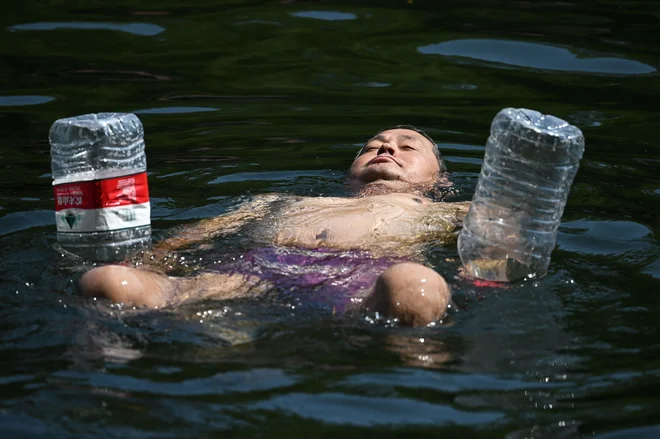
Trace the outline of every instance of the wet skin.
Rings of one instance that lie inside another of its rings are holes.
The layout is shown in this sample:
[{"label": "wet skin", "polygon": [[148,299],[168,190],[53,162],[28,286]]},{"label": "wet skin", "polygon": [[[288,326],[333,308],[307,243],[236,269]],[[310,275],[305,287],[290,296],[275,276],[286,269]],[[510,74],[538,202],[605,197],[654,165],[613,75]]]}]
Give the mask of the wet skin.
[{"label": "wet skin", "polygon": [[413,131],[404,129],[396,129],[383,132],[370,139],[363,148],[361,153],[354,161],[349,170],[349,178],[367,184],[378,182],[391,188],[393,192],[398,188],[431,182],[437,178],[440,168],[434,153],[432,143],[423,136]]},{"label": "wet skin", "polygon": [[[226,215],[206,220],[179,230],[173,238],[156,244],[154,250],[155,255],[163,255],[173,250],[228,235],[247,223],[255,246],[275,245],[303,248],[353,249],[368,250],[375,256],[409,256],[413,258],[427,242],[452,242],[468,208],[468,203],[435,203],[417,193],[419,189],[437,181],[440,168],[430,141],[413,130],[397,129],[383,132],[369,140],[349,170],[349,178],[361,187],[355,198],[319,197],[292,197],[276,195],[262,196]],[[208,273],[188,278],[174,278],[157,271],[121,266],[106,266],[93,269],[84,275],[79,284],[83,295],[105,297],[116,302],[159,307],[208,298],[227,299],[261,294],[271,287],[256,276]],[[444,314],[450,297],[449,286],[438,273],[418,263],[410,262],[389,267],[370,289],[356,294],[365,298],[363,308],[397,318],[405,325],[423,325],[438,319]]]}]

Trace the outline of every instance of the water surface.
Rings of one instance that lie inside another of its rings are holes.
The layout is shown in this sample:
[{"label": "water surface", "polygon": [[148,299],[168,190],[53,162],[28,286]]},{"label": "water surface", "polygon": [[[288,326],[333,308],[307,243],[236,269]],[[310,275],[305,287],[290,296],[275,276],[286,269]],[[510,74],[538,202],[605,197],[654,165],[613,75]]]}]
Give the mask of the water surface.
[{"label": "water surface", "polygon": [[[0,18],[0,260],[0,390],[0,429],[5,437],[159,437],[281,436],[346,437],[380,436],[649,438],[658,436],[660,281],[660,148],[657,141],[660,51],[652,42],[660,9],[652,2],[570,2],[475,1],[468,4],[424,1],[192,1],[46,2],[27,0],[6,9]],[[479,172],[490,121],[501,107],[528,107],[569,120],[585,132],[588,147],[569,199],[548,276],[501,289],[477,287],[459,278],[456,248],[435,248],[429,254],[432,263],[453,285],[456,305],[446,322],[433,328],[406,329],[271,303],[248,301],[189,305],[177,310],[146,312],[75,297],[72,280],[85,268],[72,264],[56,252],[47,132],[55,119],[89,112],[133,111],[145,125],[155,237],[163,237],[172,226],[224,213],[250,194],[284,192],[305,195],[343,194],[343,176],[360,144],[379,128],[408,122],[427,130],[441,145],[460,199],[470,199]]]}]

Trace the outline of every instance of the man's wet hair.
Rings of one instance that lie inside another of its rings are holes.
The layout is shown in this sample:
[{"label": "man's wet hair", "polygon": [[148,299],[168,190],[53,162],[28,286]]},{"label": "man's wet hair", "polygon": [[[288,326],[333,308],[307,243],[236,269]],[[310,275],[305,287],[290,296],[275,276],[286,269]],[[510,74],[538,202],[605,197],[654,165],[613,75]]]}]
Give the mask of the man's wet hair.
[{"label": "man's wet hair", "polygon": [[[433,139],[427,134],[422,130],[411,125],[396,125],[380,130],[373,136],[371,138],[375,137],[382,133],[386,131],[397,129],[404,129],[408,130],[413,131],[421,135],[429,141],[432,145],[434,154],[438,162],[440,176],[448,172],[447,166],[437,145]],[[361,155],[366,145],[366,143],[358,152],[356,156],[357,157]]]}]

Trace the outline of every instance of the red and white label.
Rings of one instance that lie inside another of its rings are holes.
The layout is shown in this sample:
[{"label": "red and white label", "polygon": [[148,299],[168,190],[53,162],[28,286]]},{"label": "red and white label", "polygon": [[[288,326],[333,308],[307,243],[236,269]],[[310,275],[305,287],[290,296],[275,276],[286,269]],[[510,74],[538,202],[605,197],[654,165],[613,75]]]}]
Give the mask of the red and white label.
[{"label": "red and white label", "polygon": [[58,232],[86,232],[105,231],[142,226],[150,224],[150,208],[147,177],[146,173],[101,180],[69,183],[54,186],[55,208],[57,228]]}]

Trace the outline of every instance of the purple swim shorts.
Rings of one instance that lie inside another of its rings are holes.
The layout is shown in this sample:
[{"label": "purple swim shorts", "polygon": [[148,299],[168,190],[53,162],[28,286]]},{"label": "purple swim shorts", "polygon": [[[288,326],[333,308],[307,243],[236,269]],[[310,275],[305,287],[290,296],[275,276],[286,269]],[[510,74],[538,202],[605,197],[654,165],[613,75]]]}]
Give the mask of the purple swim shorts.
[{"label": "purple swim shorts", "polygon": [[401,258],[375,258],[365,251],[342,251],[319,249],[304,249],[285,247],[268,247],[252,250],[239,257],[234,257],[213,266],[213,271],[223,273],[236,273],[256,276],[273,284],[275,290],[299,299],[301,303],[332,307],[336,313],[344,313],[361,293],[373,285],[380,274],[393,264],[406,261]]}]

